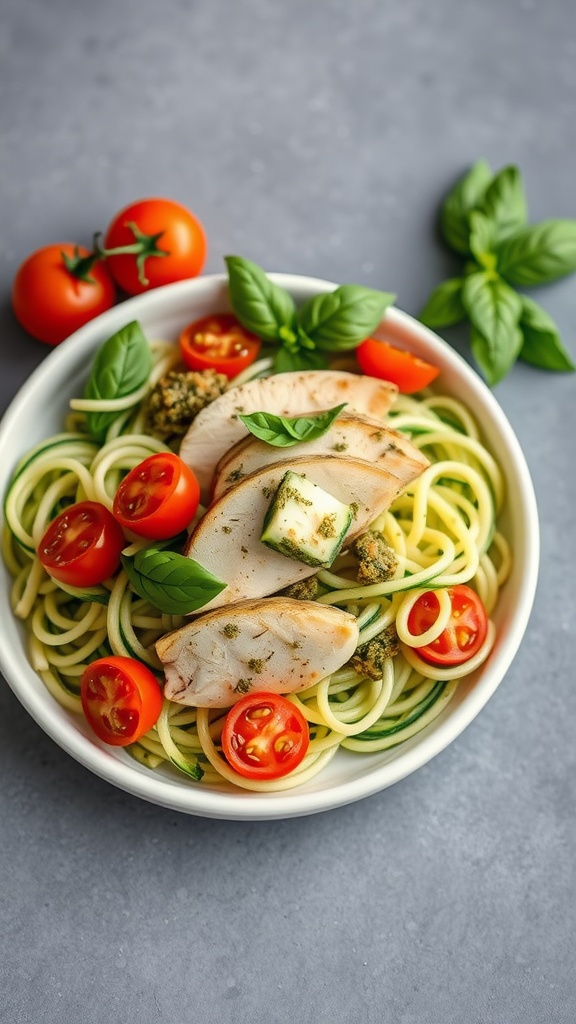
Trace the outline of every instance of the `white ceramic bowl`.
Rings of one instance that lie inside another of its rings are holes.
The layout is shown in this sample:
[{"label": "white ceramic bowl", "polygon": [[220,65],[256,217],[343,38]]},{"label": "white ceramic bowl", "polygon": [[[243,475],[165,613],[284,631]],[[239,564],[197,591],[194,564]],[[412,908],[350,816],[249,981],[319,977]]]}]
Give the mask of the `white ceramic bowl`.
[{"label": "white ceramic bowl", "polygon": [[[462,399],[481,424],[486,443],[497,456],[513,499],[508,505],[502,528],[514,546],[513,568],[494,615],[499,635],[489,659],[476,673],[461,684],[449,706],[427,729],[403,744],[381,754],[369,755],[340,751],[325,770],[307,784],[287,792],[267,794],[196,785],[172,772],[155,772],[141,766],[122,750],[100,745],[81,720],[60,708],[31,668],[25,652],[22,628],[11,613],[8,595],[10,580],[4,566],[0,564],[0,667],[14,693],[40,726],[65,750],[95,774],[124,790],[159,805],[200,816],[234,819],[274,819],[314,813],[352,802],[388,787],[422,766],[454,740],[482,709],[503,678],[521,642],[531,610],[536,586],[539,551],[538,518],[533,488],[521,447],[498,403],[479,377],[448,345],[409,316],[393,308],[386,314],[381,335],[442,367],[437,389]],[[121,326],[137,318],[150,338],[176,338],[183,325],[214,310],[228,308],[226,276],[214,274],[170,286],[130,299],[94,320],[53,351],[27,381],[10,406],[0,426],[0,493],[4,493],[16,459],[39,440],[59,431],[68,399],[81,393],[94,350]],[[334,283],[290,275],[272,275],[299,303],[312,294],[335,288]]]}]

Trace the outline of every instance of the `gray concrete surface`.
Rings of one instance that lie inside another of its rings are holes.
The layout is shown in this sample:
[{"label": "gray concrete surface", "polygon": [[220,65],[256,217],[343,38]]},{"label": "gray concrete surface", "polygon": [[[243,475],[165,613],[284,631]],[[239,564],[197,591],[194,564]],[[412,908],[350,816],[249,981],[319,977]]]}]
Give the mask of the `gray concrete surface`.
[{"label": "gray concrete surface", "polygon": [[[189,818],[139,802],[93,777],[43,734],[4,685],[0,690],[0,1020],[5,1024],[81,1024],[153,1022],[219,1024],[574,1024],[576,1017],[574,862],[576,833],[574,638],[575,376],[542,373],[520,365],[495,391],[527,454],[541,510],[543,555],[538,594],[528,633],[504,682],[482,714],[450,748],[410,778],[369,800],[315,817],[253,824]],[[514,161],[523,169],[532,217],[576,216],[576,17],[571,0],[485,0],[481,4],[458,0],[276,0],[102,0],[97,4],[67,0],[0,0],[1,408],[48,351],[19,330],[9,308],[10,283],[20,259],[39,245],[68,237],[84,243],[128,200],[152,193],[173,196],[198,211],[211,240],[207,270],[220,270],[224,253],[238,251],[268,268],[356,281],[397,292],[399,306],[415,314],[432,287],[455,266],[435,234],[435,212],[446,187],[479,155],[497,168]],[[576,354],[576,278],[568,278],[539,294]],[[448,339],[467,354],[464,335],[453,330]]]}]

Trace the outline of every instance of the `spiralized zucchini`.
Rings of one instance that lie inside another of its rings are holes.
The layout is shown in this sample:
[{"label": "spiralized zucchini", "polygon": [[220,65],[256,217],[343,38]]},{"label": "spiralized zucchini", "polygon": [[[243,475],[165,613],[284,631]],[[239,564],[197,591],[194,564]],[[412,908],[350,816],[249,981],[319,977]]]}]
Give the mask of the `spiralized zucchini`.
[{"label": "spiralized zucchini", "polygon": [[[477,591],[490,616],[509,572],[511,556],[508,543],[496,525],[504,500],[503,476],[496,461],[483,444],[477,426],[466,408],[454,398],[429,393],[420,398],[398,397],[385,422],[406,434],[432,463],[372,525],[394,550],[398,564],[393,578],[379,584],[359,585],[355,582],[357,562],[345,552],[330,569],[318,572],[322,603],[336,605],[357,616],[362,646],[393,625],[400,641],[400,653],[385,660],[380,679],[367,678],[347,665],[307,690],[288,696],[308,720],[311,740],[308,754],[295,772],[275,781],[255,781],[239,777],[222,757],[219,740],[225,711],[188,708],[166,700],[157,726],[129,749],[137,761],[153,770],[171,764],[194,783],[232,784],[256,791],[279,791],[303,784],[319,773],[339,749],[372,753],[389,749],[422,731],[442,713],[462,679],[486,659],[494,642],[495,630],[491,621],[483,648],[463,666],[442,668],[428,664],[418,655],[418,646],[440,634],[446,623],[451,607],[444,588],[465,582]],[[30,662],[54,698],[73,713],[81,713],[80,682],[84,669],[92,660],[112,653],[137,658],[163,678],[154,643],[160,636],[184,623],[182,618],[164,614],[134,593],[123,570],[105,584],[80,591],[56,584],[44,571],[34,552],[47,526],[64,504],[89,498],[110,506],[121,476],[151,453],[169,450],[165,444],[145,433],[142,392],[135,406],[124,399],[119,403],[73,401],[63,432],[38,445],[19,462],[6,496],[1,553],[13,579],[11,598],[14,614],[26,623]],[[422,592],[437,589],[441,611],[430,636],[416,637],[409,632],[409,612]],[[94,409],[119,412],[102,446],[94,443],[87,434],[85,412]],[[178,363],[178,352],[171,343],[152,343],[153,365],[149,387]],[[260,360],[232,384],[270,372],[270,360]]]}]

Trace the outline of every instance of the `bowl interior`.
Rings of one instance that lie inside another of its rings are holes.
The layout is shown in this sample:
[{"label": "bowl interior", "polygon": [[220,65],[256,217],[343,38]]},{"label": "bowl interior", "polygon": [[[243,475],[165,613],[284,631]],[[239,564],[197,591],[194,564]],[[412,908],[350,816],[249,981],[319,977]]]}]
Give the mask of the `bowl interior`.
[{"label": "bowl interior", "polygon": [[[41,727],[66,751],[100,777],[137,796],[166,807],[208,817],[238,819],[268,819],[314,813],[353,801],[390,786],[422,765],[447,746],[474,719],[503,678],[524,634],[534,598],[539,558],[538,520],[533,487],[521,447],[498,403],[474,371],[443,341],[399,309],[389,310],[377,334],[442,367],[437,390],[461,399],[480,423],[486,444],[497,458],[506,478],[507,492],[516,498],[507,504],[501,526],[513,547],[513,567],[494,615],[499,635],[487,663],[460,684],[450,705],[426,730],[395,748],[373,755],[339,752],[326,769],[307,784],[284,793],[256,794],[225,787],[196,786],[170,770],[151,772],[122,751],[100,745],[80,719],[60,707],[31,668],[26,654],[22,627],[12,614],[9,601],[10,579],[4,565],[0,564],[0,668],[15,694]],[[129,321],[138,319],[149,338],[176,339],[182,326],[210,312],[229,309],[225,275],[214,275],[176,284],[130,299],[94,320],[50,353],[17,395],[0,424],[0,491],[4,493],[16,460],[35,443],[58,431],[70,397],[81,394],[93,353],[104,340]],[[333,283],[290,275],[270,275],[300,302],[309,296],[336,287]]]}]

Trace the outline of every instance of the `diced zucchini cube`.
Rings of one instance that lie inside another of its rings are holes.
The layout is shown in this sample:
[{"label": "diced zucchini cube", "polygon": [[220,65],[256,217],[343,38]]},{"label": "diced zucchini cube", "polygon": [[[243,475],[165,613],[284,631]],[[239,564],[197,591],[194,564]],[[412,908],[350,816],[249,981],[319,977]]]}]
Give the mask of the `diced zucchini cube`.
[{"label": "diced zucchini cube", "polygon": [[314,567],[330,566],[340,550],[353,518],[353,509],[303,476],[288,470],[282,479],[265,517],[261,539],[264,544],[284,555]]}]

